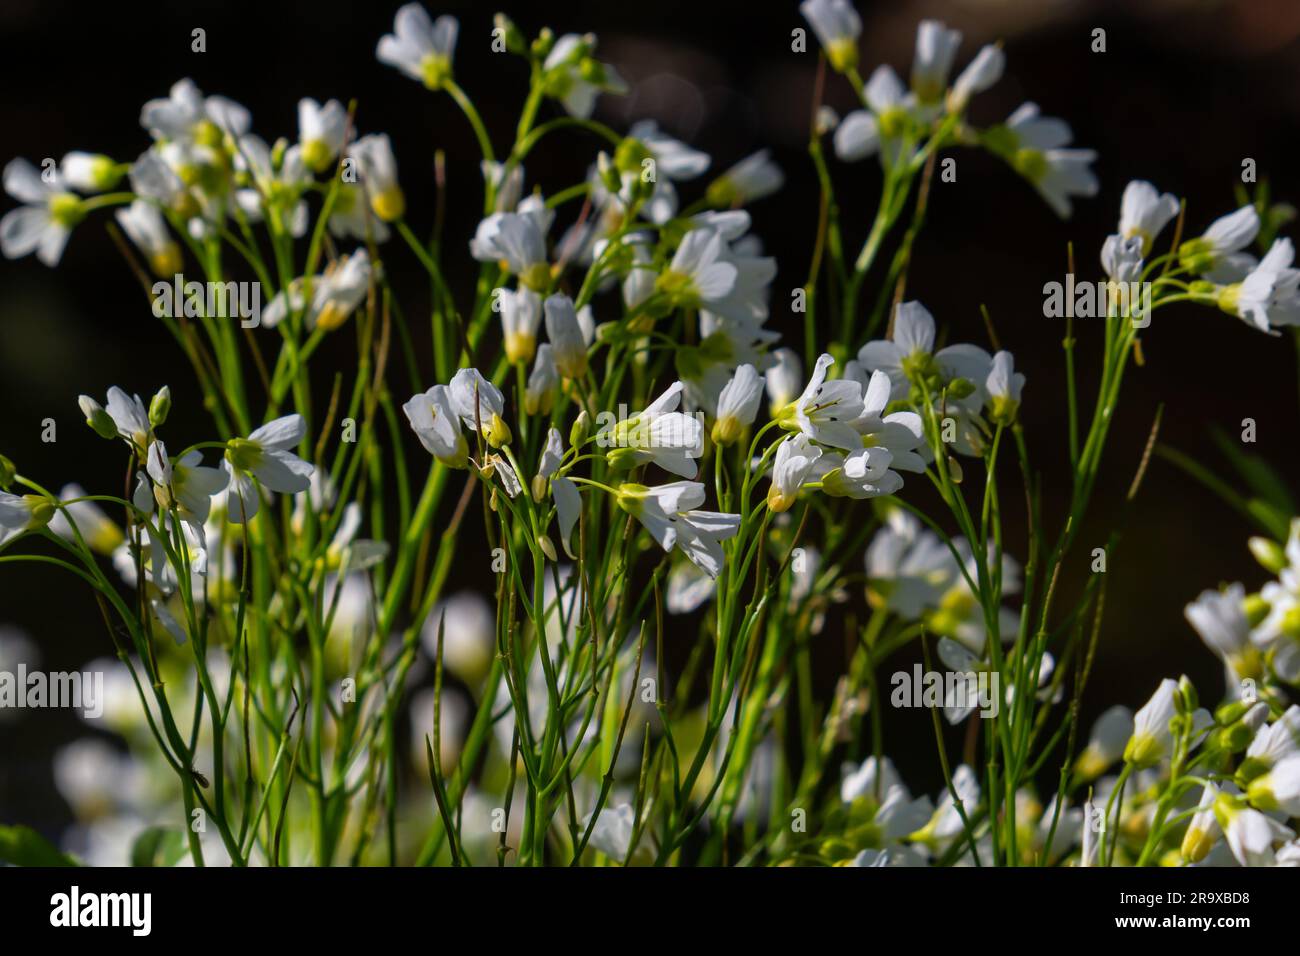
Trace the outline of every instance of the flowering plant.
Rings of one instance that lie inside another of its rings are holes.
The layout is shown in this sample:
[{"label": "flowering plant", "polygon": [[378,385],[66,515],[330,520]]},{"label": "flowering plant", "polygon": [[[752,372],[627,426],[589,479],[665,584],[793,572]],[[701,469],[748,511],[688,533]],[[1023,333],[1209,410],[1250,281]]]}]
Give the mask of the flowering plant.
[{"label": "flowering plant", "polygon": [[[469,241],[416,235],[389,136],[359,133],[357,105],[301,100],[297,141],[259,139],[246,108],[182,79],[139,115],[152,143],[133,161],[75,152],[41,170],[19,158],[4,168],[4,189],[21,204],[0,219],[0,250],[55,265],[82,220],[111,208],[110,231],[202,388],[211,431],[166,437],[172,392],[79,397],[88,426],[126,457],[126,487],[91,494],[71,483],[56,493],[0,458],[0,562],[44,562],[92,588],[113,646],[106,720],[132,747],[132,758],[80,744],[55,765],[77,810],[98,821],[72,849],[89,860],[250,864],[551,864],[1096,865],[1300,863],[1300,711],[1287,696],[1300,681],[1300,524],[1263,496],[1247,505],[1267,533],[1251,546],[1277,580],[1248,596],[1242,584],[1200,595],[1186,617],[1224,663],[1228,688],[1212,713],[1188,680],[1165,679],[1140,711],[1112,707],[1085,736],[1078,715],[1103,622],[1106,560],[1120,543],[1114,532],[1072,606],[1060,607],[1058,581],[1089,507],[1126,374],[1155,311],[1180,302],[1219,308],[1268,333],[1300,323],[1300,276],[1276,209],[1257,196],[1190,239],[1184,202],[1142,180],[1128,184],[1095,288],[1097,395],[1090,408],[1076,386],[1080,302],[1070,296],[1064,354],[1070,505],[1062,522],[1048,523],[1020,409],[1026,382],[986,314],[989,346],[944,342],[933,315],[906,292],[912,251],[948,153],[968,147],[998,156],[1061,216],[1098,189],[1091,150],[1072,148],[1070,126],[1027,102],[1002,123],[979,128],[967,108],[1004,73],[1002,48],[987,45],[953,78],[961,36],[935,20],[920,24],[909,82],[881,65],[864,81],[858,70],[859,17],[845,0],[806,0],[799,8],[821,47],[820,84],[840,77],[861,105],[843,118],[815,108],[807,147],[821,193],[807,281],[789,297],[804,336],[798,355],[768,325],[776,266],[752,231],[748,208],[782,187],[784,176],[765,150],[743,159],[686,198],[713,160],[645,120],[622,132],[592,118],[597,99],[625,88],[590,36],[527,35],[499,14],[491,42],[527,68],[523,105],[507,147],[455,79],[459,22],[409,3],[377,46],[377,59],[460,107],[482,154],[482,218]],[[913,794],[887,756],[883,707],[929,707],[945,789],[935,800]],[[528,184],[525,165],[538,142],[566,135],[595,155],[578,184]],[[383,266],[411,255],[430,280],[431,354],[414,346],[415,316]],[[859,236],[834,187],[861,162],[879,162],[883,185],[871,223]],[[468,535],[487,536],[491,598],[445,592]],[[829,701],[813,692],[811,647],[842,628],[851,652]],[[325,378],[311,359],[335,335],[355,341],[356,372]],[[456,294],[444,275],[471,262],[478,272],[472,301]],[[900,650],[920,644],[926,672],[888,671]],[[1003,513],[1023,508],[1027,539],[1005,541]],[[967,726],[964,753],[949,754],[941,722]],[[1124,502],[1139,494],[1159,419]],[[3,848],[39,839],[13,830]]]}]

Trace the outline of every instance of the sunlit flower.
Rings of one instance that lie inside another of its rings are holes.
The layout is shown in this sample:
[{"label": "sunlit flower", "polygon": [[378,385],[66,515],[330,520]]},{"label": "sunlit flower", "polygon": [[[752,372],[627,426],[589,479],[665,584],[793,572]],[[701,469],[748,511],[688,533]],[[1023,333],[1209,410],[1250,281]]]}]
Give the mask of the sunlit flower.
[{"label": "sunlit flower", "polygon": [[459,25],[455,17],[445,15],[432,22],[422,6],[417,3],[409,3],[398,9],[394,21],[394,33],[382,36],[375,53],[380,62],[394,67],[433,90],[441,89],[452,76],[452,65]]},{"label": "sunlit flower", "polygon": [[230,521],[244,524],[253,518],[259,509],[260,497],[259,485],[269,491],[292,494],[307,490],[314,467],[290,451],[305,436],[306,424],[301,415],[294,414],[278,418],[256,429],[246,438],[235,438],[228,441],[222,467],[231,477],[231,493],[229,497]]},{"label": "sunlit flower", "polygon": [[69,189],[61,173],[53,167],[41,173],[25,159],[14,159],[4,167],[3,180],[5,192],[25,205],[6,213],[0,221],[0,250],[6,258],[18,258],[35,251],[38,259],[45,265],[52,267],[58,264],[71,231],[84,216],[83,201]]}]

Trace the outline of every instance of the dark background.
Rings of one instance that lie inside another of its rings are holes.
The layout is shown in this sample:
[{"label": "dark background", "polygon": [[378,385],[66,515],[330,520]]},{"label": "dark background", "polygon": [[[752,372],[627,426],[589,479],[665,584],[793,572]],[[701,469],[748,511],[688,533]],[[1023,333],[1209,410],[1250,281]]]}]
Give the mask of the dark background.
[{"label": "dark background", "polygon": [[[953,340],[987,342],[977,307],[987,303],[1001,338],[1029,379],[1022,413],[1054,518],[1067,494],[1061,321],[1042,317],[1042,285],[1064,279],[1067,243],[1074,241],[1081,277],[1096,278],[1101,240],[1114,229],[1125,182],[1142,177],[1189,200],[1189,235],[1232,208],[1243,157],[1253,157],[1278,198],[1295,201],[1300,193],[1292,155],[1300,116],[1300,3],[1276,2],[1027,2],[968,0],[961,2],[863,2],[862,74],[886,61],[907,78],[918,19],[935,15],[964,32],[959,68],[983,42],[1005,41],[1008,75],[971,110],[981,126],[1002,119],[1026,98],[1073,124],[1077,145],[1097,148],[1102,192],[1061,223],[1031,189],[991,156],[959,151],[957,183],[936,183],[926,228],[917,246],[908,294],[925,302]],[[373,59],[398,3],[177,3],[136,5],[6,0],[0,10],[0,163],[21,155],[35,162],[79,148],[131,160],[149,144],[137,121],[140,106],[183,76],[249,106],[262,137],[295,136],[298,98],[359,100],[358,129],[391,133],[413,226],[422,233],[431,222],[433,150],[447,150],[450,191],[447,270],[466,298],[474,275],[454,236],[468,238],[477,220],[478,150],[456,108]],[[773,290],[773,323],[800,349],[801,330],[788,313],[788,290],[804,282],[816,219],[817,187],[805,151],[816,55],[790,52],[790,30],[804,24],[791,3],[501,3],[530,36],[541,27],[599,34],[601,57],[617,66],[634,90],[626,99],[602,98],[597,116],[620,130],[644,115],[713,156],[715,173],[761,146],[771,146],[788,176],[786,189],[753,208],[756,230],[781,265]],[[102,214],[79,227],[59,268],[51,272],[32,258],[0,265],[0,450],[49,488],[74,479],[91,489],[121,486],[120,463],[82,423],[75,396],[118,385],[146,396],[168,382],[176,404],[168,430],[199,441],[207,427],[189,371],[104,233]],[[1162,440],[1227,471],[1209,436],[1214,423],[1237,435],[1244,417],[1258,422],[1258,449],[1291,480],[1295,476],[1297,395],[1294,346],[1209,310],[1172,306],[1143,335],[1146,367],[1130,369],[1095,503],[1076,554],[1103,544],[1139,457],[1158,401],[1166,403]],[[1265,577],[1244,549],[1249,527],[1216,498],[1157,460],[1112,566],[1106,623],[1084,721],[1114,702],[1140,706],[1160,678],[1187,671],[1210,700],[1220,687],[1221,669],[1182,618],[1182,606],[1204,588],[1237,579],[1256,589]],[[72,669],[111,650],[87,589],[51,568],[8,565],[0,576],[0,619],[34,635],[48,670]],[[55,830],[68,815],[49,778],[49,753],[87,730],[72,714],[45,710],[0,726],[0,819]],[[462,18],[455,70],[500,145],[511,134],[527,83],[522,61],[488,52],[494,5],[447,3],[429,9]],[[886,710],[886,747],[917,790],[941,787],[927,716]],[[580,179],[599,145],[580,137],[556,138],[529,157],[527,185],[553,191]],[[833,163],[848,245],[856,250],[874,211],[878,167]],[[411,315],[427,303],[427,284],[406,249],[392,245],[386,259]],[[1081,394],[1090,402],[1099,330],[1080,322]],[[854,105],[847,83],[831,76],[826,99],[843,113]],[[40,421],[57,419],[58,443],[42,444]],[[194,27],[207,30],[207,53],[189,52]],[[1094,27],[1107,29],[1107,52],[1089,50]],[[1012,503],[1012,553],[1025,553]],[[336,358],[345,362],[348,336],[335,336]],[[1087,565],[1079,558],[1065,570],[1080,580]],[[680,189],[688,202],[707,178]],[[463,535],[469,555],[483,544]]]}]

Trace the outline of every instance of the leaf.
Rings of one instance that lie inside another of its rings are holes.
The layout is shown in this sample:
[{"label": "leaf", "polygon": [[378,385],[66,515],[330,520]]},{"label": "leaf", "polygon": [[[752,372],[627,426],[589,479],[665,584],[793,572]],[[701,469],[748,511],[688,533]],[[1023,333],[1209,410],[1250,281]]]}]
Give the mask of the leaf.
[{"label": "leaf", "polygon": [[186,837],[180,830],[159,826],[153,826],[145,829],[136,839],[131,850],[130,865],[137,867],[173,867],[186,853]]},{"label": "leaf", "polygon": [[79,862],[72,857],[63,853],[33,829],[25,826],[0,826],[0,862],[17,866],[38,867],[63,867],[80,866]]}]

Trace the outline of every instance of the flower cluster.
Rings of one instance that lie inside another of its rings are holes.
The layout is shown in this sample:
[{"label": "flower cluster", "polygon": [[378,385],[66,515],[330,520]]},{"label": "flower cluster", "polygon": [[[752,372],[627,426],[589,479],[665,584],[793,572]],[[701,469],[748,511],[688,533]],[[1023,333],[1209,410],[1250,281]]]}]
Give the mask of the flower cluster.
[{"label": "flower cluster", "polygon": [[[907,83],[887,64],[859,76],[860,18],[846,0],[804,0],[799,11],[821,44],[818,68],[848,82],[860,106],[841,119],[817,103],[807,144],[822,198],[806,283],[790,297],[803,340],[783,345],[775,258],[763,253],[761,202],[786,182],[768,150],[742,155],[712,177],[715,159],[645,118],[619,130],[601,121],[600,99],[629,88],[589,35],[527,34],[499,14],[491,42],[527,80],[512,140],[489,128],[456,73],[468,52],[458,20],[406,4],[374,52],[402,96],[446,95],[463,114],[480,155],[467,174],[484,201],[455,241],[416,235],[388,133],[356,133],[365,107],[301,99],[296,137],[259,138],[246,108],[183,79],[139,113],[149,144],[135,159],[72,152],[59,163],[6,165],[3,186],[20,205],[0,219],[0,251],[57,265],[73,227],[111,208],[125,254],[184,297],[152,312],[189,361],[214,437],[171,453],[160,434],[173,404],[168,387],[146,402],[118,388],[79,405],[92,431],[125,446],[129,485],[120,497],[67,485],[56,495],[0,457],[0,544],[6,559],[52,564],[94,589],[113,645],[111,728],[130,742],[131,759],[78,743],[55,761],[61,787],[89,829],[68,842],[78,855],[244,863],[714,863],[924,865],[1300,864],[1300,712],[1286,696],[1300,681],[1300,518],[1285,545],[1263,537],[1252,546],[1276,579],[1249,596],[1242,585],[1202,594],[1186,614],[1229,673],[1227,698],[1211,712],[1187,681],[1166,680],[1144,708],[1106,710],[1080,748],[1077,721],[1103,619],[1106,548],[1096,548],[1091,582],[1058,589],[1077,549],[1127,370],[1152,312],[1184,303],[1223,310],[1268,333],[1300,324],[1300,270],[1255,199],[1183,241],[1184,202],[1140,180],[1123,191],[1118,229],[1101,244],[1098,397],[1089,409],[1075,386],[1087,336],[1065,335],[1068,439],[1068,515],[1046,515],[1024,414],[1026,379],[985,314],[989,347],[953,338],[908,288],[909,261],[941,153],[968,146],[997,155],[1061,216],[1098,190],[1093,151],[1073,148],[1070,126],[1027,102],[1001,124],[975,126],[969,108],[1008,68],[1001,45],[984,46],[954,77],[962,35],[933,19],[921,23]],[[967,727],[961,760],[940,753],[944,790],[915,797],[886,754],[881,709],[921,705]],[[528,178],[531,150],[562,134],[583,145],[580,182],[551,184]],[[834,216],[836,180],[869,156],[882,165],[875,214]],[[907,653],[933,667],[932,649],[948,680],[895,696]],[[399,257],[427,275],[428,316],[402,306]],[[113,796],[95,781],[128,778],[136,759],[157,786]],[[829,700],[813,686],[813,661],[844,653]],[[322,371],[316,355],[334,335],[356,369]],[[233,300],[247,281],[268,303],[253,324]],[[437,189],[462,188],[461,172],[438,161]],[[200,810],[214,828],[203,838],[185,824]],[[181,283],[187,263],[207,283]]]}]

